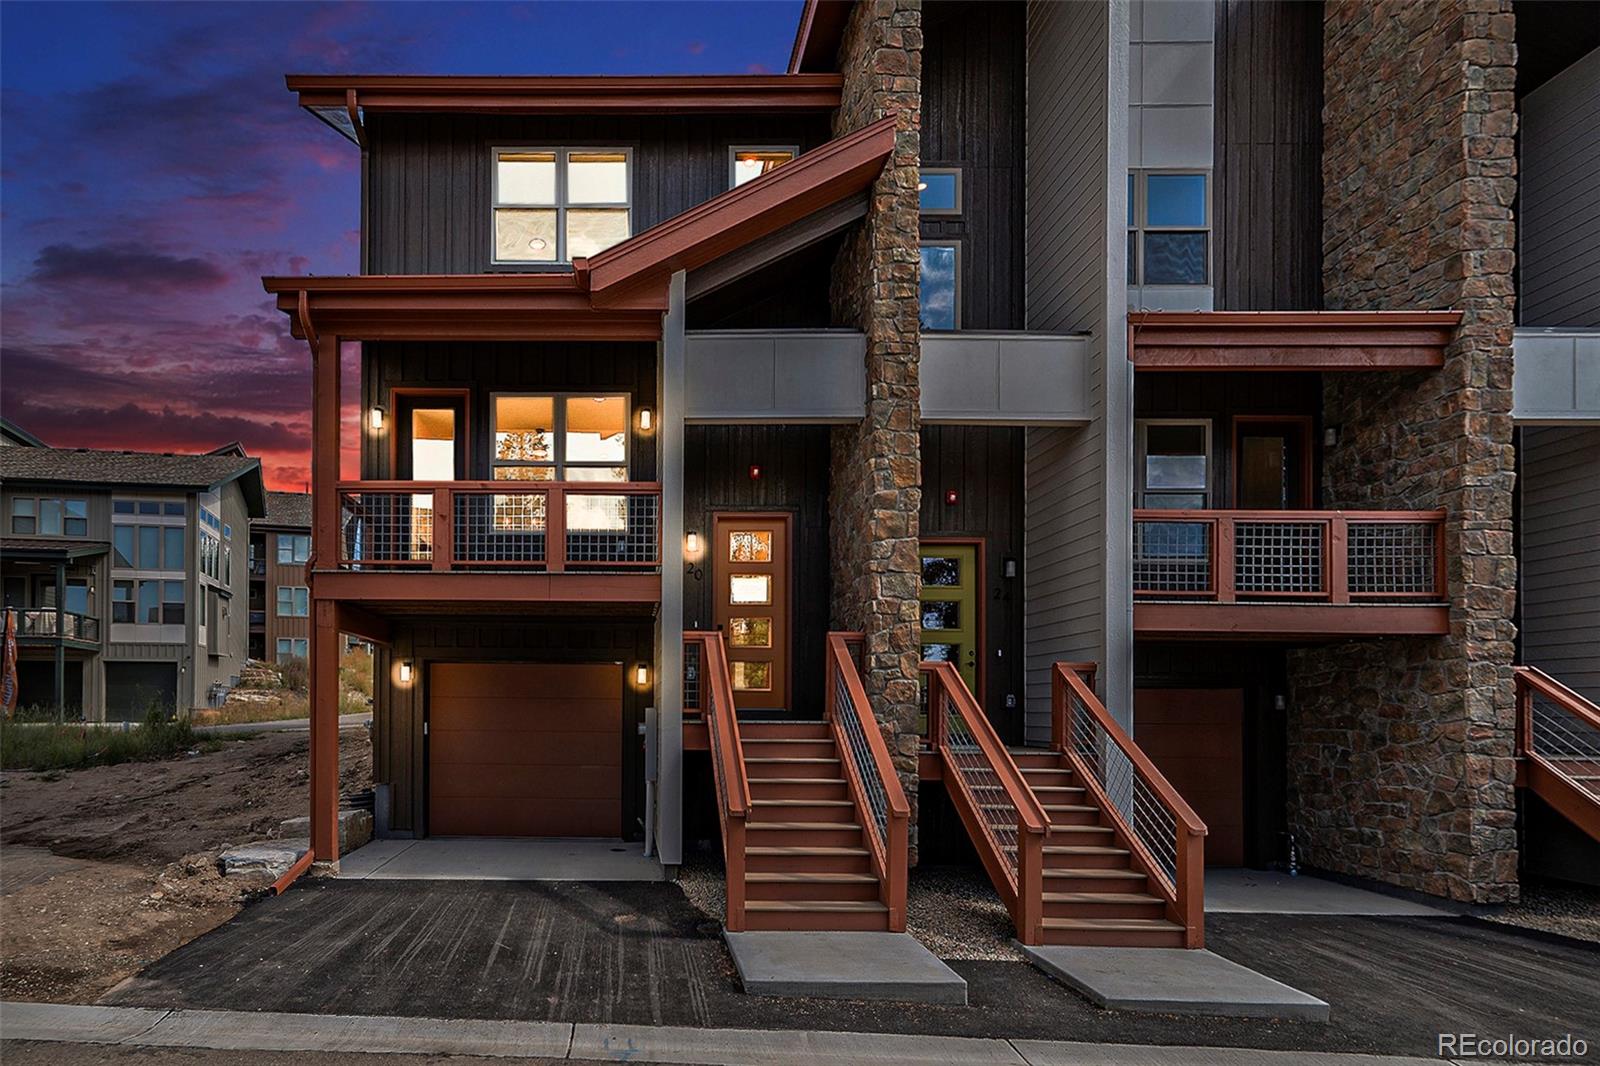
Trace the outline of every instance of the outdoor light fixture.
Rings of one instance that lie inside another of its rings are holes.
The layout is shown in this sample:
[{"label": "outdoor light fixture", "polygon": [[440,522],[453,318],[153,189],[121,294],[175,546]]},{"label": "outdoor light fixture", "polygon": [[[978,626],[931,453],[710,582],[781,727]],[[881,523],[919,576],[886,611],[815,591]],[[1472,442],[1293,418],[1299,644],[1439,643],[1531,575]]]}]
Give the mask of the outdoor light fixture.
[{"label": "outdoor light fixture", "polygon": [[1328,426],[1324,428],[1323,443],[1325,447],[1330,448],[1336,447],[1339,442],[1339,428],[1336,426]]},{"label": "outdoor light fixture", "polygon": [[1003,577],[1010,579],[1017,577],[1018,571],[1018,565],[1017,560],[1013,557],[1006,557],[1003,561]]},{"label": "outdoor light fixture", "polygon": [[413,666],[411,660],[402,660],[399,665],[399,680],[401,684],[411,684],[413,673]]},{"label": "outdoor light fixture", "polygon": [[638,686],[642,688],[648,686],[649,682],[649,668],[645,663],[639,663],[636,668],[635,679]]},{"label": "outdoor light fixture", "polygon": [[371,429],[376,432],[380,432],[384,429],[385,415],[385,409],[381,406],[375,406],[370,409],[369,416],[369,424]]},{"label": "outdoor light fixture", "polygon": [[953,506],[957,504],[959,499],[957,490],[953,489],[947,489],[944,494],[944,502],[948,505]]},{"label": "outdoor light fixture", "polygon": [[638,418],[639,429],[643,432],[648,432],[652,429],[653,423],[653,414],[651,408],[639,408]]},{"label": "outdoor light fixture", "polygon": [[753,464],[749,466],[749,476],[751,480],[760,480],[763,472],[762,467],[758,464]]},{"label": "outdoor light fixture", "polygon": [[697,532],[691,531],[685,535],[685,553],[691,557],[698,556],[700,549],[699,536]]}]

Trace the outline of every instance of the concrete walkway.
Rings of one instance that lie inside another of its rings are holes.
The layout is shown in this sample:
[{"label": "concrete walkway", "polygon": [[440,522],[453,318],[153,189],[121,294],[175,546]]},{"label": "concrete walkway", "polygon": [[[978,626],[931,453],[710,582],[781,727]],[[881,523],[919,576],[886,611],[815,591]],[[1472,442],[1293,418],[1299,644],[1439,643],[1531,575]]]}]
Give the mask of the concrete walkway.
[{"label": "concrete walkway", "polygon": [[967,1005],[967,983],[916,939],[905,933],[858,931],[749,931],[723,934],[746,993],[757,995]]},{"label": "concrete walkway", "polygon": [[1380,1066],[1422,1066],[1456,1061],[1451,1059],[1219,1048],[1132,1045],[791,1030],[780,1031],[363,1016],[108,1007],[0,1002],[0,1037],[6,1040],[238,1051],[400,1053],[748,1066],[919,1066],[934,1062],[955,1066]]},{"label": "concrete walkway", "polygon": [[1208,869],[1205,878],[1205,909],[1207,913],[1330,915],[1385,917],[1448,917],[1451,913],[1435,907],[1309,875],[1291,876],[1283,872],[1242,869]]},{"label": "concrete walkway", "polygon": [[356,880],[657,882],[664,879],[663,868],[656,859],[644,856],[641,844],[605,838],[428,838],[420,840],[377,839],[341,858],[338,878]]},{"label": "concrete walkway", "polygon": [[[214,725],[200,725],[193,727],[196,733],[219,735],[288,731],[309,731],[311,721],[307,718],[249,722]],[[370,725],[373,717],[371,712],[356,714],[340,715],[339,726],[341,730]]]}]

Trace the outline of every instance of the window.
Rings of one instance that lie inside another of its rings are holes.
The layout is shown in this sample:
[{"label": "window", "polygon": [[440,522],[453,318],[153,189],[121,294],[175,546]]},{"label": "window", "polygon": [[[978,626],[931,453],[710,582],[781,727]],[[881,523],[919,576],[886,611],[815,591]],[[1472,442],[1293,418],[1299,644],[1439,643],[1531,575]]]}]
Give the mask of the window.
[{"label": "window", "polygon": [[160,580],[143,580],[138,582],[138,608],[135,621],[141,623],[159,623],[161,619],[161,609]]},{"label": "window", "polygon": [[306,534],[277,534],[277,560],[279,564],[305,564],[309,558],[311,537]]},{"label": "window", "polygon": [[960,316],[960,247],[958,243],[937,243],[925,242],[921,244],[920,323],[922,330],[953,330],[959,328]]},{"label": "window", "polygon": [[83,537],[88,535],[88,506],[86,500],[53,498],[13,498],[11,506],[11,532],[15,534],[41,534],[49,536]]},{"label": "window", "polygon": [[185,581],[162,581],[162,623],[169,625],[182,625],[185,620]]},{"label": "window", "polygon": [[135,582],[131,580],[115,580],[113,584],[112,611],[112,622],[117,623],[135,623]]},{"label": "window", "polygon": [[631,232],[630,195],[630,153],[625,149],[516,148],[495,150],[493,184],[494,263],[556,263],[591,256],[627,238]]},{"label": "window", "polygon": [[276,642],[276,650],[278,659],[293,658],[306,658],[308,654],[308,638],[278,638]]},{"label": "window", "polygon": [[29,498],[14,498],[11,503],[11,532],[15,534],[33,534],[38,532],[37,521],[37,501]]},{"label": "window", "polygon": [[175,570],[183,569],[185,565],[185,532],[183,528],[178,526],[170,526],[162,528],[164,564],[164,569]]},{"label": "window", "polygon": [[1129,175],[1128,274],[1129,284],[1156,285],[1209,285],[1210,224],[1208,175],[1204,173],[1183,173],[1135,171]]},{"label": "window", "polygon": [[798,154],[798,146],[735,146],[730,149],[730,177],[731,187],[738,187],[793,160]]},{"label": "window", "polygon": [[1192,421],[1150,419],[1137,421],[1136,425],[1137,507],[1153,509],[1205,509],[1208,505],[1210,482],[1210,423],[1204,420]]},{"label": "window", "polygon": [[526,480],[623,481],[627,479],[628,397],[622,395],[594,396],[495,394],[493,400],[494,480]]},{"label": "window", "polygon": [[309,591],[307,587],[289,586],[279,586],[276,591],[276,614],[280,617],[305,617],[309,615]]},{"label": "window", "polygon": [[920,172],[918,185],[920,214],[925,215],[962,215],[962,171],[955,168],[923,168]]}]

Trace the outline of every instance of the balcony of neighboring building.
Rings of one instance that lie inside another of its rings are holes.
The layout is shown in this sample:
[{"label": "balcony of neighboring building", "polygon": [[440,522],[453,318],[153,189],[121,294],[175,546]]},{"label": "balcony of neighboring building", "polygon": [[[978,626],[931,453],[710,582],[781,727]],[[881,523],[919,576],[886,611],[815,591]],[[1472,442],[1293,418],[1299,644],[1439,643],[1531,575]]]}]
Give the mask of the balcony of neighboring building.
[{"label": "balcony of neighboring building", "polygon": [[5,556],[4,606],[16,613],[18,642],[22,647],[59,645],[86,650],[98,650],[102,640],[102,621],[96,598],[96,573],[98,561],[109,551],[108,543],[74,538],[6,537],[0,544],[0,552]]}]

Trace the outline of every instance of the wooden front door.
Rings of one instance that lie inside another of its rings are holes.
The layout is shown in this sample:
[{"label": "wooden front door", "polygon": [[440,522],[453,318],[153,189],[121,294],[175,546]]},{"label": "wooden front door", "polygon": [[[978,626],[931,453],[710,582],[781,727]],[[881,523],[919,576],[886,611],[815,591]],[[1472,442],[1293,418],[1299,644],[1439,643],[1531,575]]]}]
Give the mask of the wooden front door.
[{"label": "wooden front door", "polygon": [[983,583],[977,544],[928,541],[920,545],[921,564],[922,658],[926,661],[946,661],[954,663],[976,700],[984,701],[980,672],[982,660],[981,615],[983,600]]},{"label": "wooden front door", "polygon": [[1312,499],[1310,419],[1281,419],[1258,417],[1241,417],[1235,420],[1234,498],[1236,508],[1255,510],[1285,510],[1310,508]]},{"label": "wooden front door", "polygon": [[724,633],[736,707],[742,710],[785,710],[790,708],[791,631],[790,626],[790,518],[786,514],[719,514],[714,517],[713,553],[714,623]]},{"label": "wooden front door", "polygon": [[618,837],[622,832],[621,793],[623,670],[620,664],[479,663],[433,663],[428,675],[428,829],[429,835]]},{"label": "wooden front door", "polygon": [[1242,866],[1244,861],[1243,691],[1239,689],[1185,689],[1143,688],[1134,690],[1134,740],[1208,827],[1204,857],[1208,866]]}]

